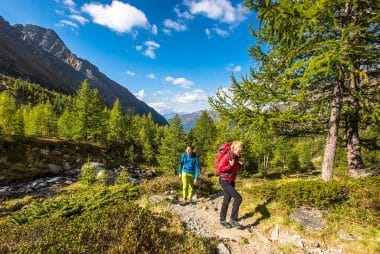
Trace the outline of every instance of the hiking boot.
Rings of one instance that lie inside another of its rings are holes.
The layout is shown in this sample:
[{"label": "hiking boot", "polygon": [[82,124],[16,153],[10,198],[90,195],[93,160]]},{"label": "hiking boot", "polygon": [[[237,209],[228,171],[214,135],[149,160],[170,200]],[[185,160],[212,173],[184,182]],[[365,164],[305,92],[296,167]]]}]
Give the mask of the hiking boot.
[{"label": "hiking boot", "polygon": [[233,226],[229,225],[231,224],[225,221],[220,221],[220,225],[221,225],[226,228],[228,228],[228,229],[232,227]]},{"label": "hiking boot", "polygon": [[188,202],[184,200],[180,202],[181,207],[182,206],[186,206],[188,203]]},{"label": "hiking boot", "polygon": [[232,220],[232,218],[229,222],[230,225],[234,228],[241,229],[239,230],[243,229],[242,225],[239,224],[238,221]]}]

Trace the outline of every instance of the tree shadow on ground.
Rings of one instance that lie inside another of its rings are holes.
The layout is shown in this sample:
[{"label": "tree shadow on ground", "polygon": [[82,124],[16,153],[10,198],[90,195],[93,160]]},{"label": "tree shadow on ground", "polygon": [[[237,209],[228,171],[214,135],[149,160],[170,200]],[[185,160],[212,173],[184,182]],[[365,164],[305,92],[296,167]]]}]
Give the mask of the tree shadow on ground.
[{"label": "tree shadow on ground", "polygon": [[257,226],[260,222],[261,221],[270,217],[270,214],[268,208],[267,210],[267,206],[271,201],[272,200],[268,200],[261,204],[258,204],[253,212],[246,213],[246,214],[239,218],[239,220],[243,220],[254,216],[257,213],[261,214],[260,215],[260,217],[253,223],[243,226],[243,229],[251,228],[252,227]]}]

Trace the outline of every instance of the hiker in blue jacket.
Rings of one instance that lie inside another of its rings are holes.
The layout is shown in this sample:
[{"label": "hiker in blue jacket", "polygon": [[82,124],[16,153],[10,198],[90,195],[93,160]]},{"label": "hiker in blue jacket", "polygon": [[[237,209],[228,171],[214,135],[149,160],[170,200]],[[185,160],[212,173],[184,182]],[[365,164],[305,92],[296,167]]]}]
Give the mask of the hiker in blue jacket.
[{"label": "hiker in blue jacket", "polygon": [[194,185],[197,185],[198,180],[199,176],[199,161],[198,156],[194,153],[194,149],[192,145],[188,145],[186,149],[186,152],[181,156],[179,168],[179,175],[182,180],[183,188],[183,201],[180,205],[186,205],[190,203],[191,202],[194,189]]}]

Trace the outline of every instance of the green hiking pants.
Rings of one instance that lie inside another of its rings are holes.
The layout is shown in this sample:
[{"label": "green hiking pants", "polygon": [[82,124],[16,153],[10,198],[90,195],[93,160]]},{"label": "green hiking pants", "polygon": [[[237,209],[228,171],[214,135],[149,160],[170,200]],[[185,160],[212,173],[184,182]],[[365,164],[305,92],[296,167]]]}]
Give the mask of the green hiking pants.
[{"label": "green hiking pants", "polygon": [[195,175],[183,172],[182,173],[183,194],[183,199],[191,201],[194,189],[194,176]]}]

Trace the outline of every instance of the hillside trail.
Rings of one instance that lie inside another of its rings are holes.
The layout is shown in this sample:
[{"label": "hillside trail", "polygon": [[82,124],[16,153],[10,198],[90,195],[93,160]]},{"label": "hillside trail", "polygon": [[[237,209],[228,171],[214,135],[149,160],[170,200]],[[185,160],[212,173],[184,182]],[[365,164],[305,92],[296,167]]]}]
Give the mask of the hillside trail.
[{"label": "hillside trail", "polygon": [[[163,207],[165,210],[178,216],[187,229],[199,236],[216,239],[218,242],[218,253],[243,254],[249,254],[253,253],[264,254],[287,253],[337,254],[341,254],[345,252],[340,249],[336,249],[325,247],[323,248],[319,246],[319,243],[314,240],[305,239],[298,235],[290,234],[285,230],[273,229],[272,232],[264,233],[260,226],[260,222],[263,218],[258,218],[252,214],[243,214],[240,218],[239,222],[244,228],[240,229],[233,228],[229,229],[225,228],[219,224],[219,215],[220,209],[223,199],[223,194],[220,192],[212,196],[198,199],[194,202],[185,206],[180,205],[177,201]],[[279,244],[292,245],[294,250],[291,252],[281,252],[276,248]],[[232,203],[231,201],[228,212],[227,217],[229,218]]]},{"label": "hillside trail", "polygon": [[[234,254],[253,253],[275,253],[273,250],[269,241],[259,229],[251,226],[255,223],[249,219],[240,220],[240,223],[244,226],[242,230],[234,228],[228,229],[219,224],[219,213],[223,197],[221,193],[216,194],[216,195],[205,198],[201,198],[189,205],[183,206],[177,203],[168,205],[166,208],[169,212],[176,214],[184,224],[187,229],[202,237],[215,238],[219,241],[218,249],[219,253],[230,253]],[[230,204],[229,213],[232,204]]]}]

